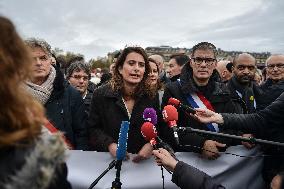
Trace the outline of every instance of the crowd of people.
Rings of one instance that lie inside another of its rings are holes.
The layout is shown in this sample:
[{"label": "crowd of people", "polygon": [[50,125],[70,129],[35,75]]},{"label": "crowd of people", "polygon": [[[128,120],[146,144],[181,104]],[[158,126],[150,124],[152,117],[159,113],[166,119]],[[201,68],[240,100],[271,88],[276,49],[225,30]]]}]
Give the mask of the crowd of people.
[{"label": "crowd of people", "polygon": [[[67,179],[67,168],[65,162],[65,149],[107,152],[115,159],[118,143],[121,121],[130,121],[126,159],[130,159],[129,153],[136,154],[130,161],[138,163],[154,155],[158,165],[163,165],[173,172],[173,182],[182,188],[188,188],[189,184],[193,188],[225,188],[208,175],[189,165],[172,157],[166,149],[153,149],[152,145],[144,139],[140,132],[141,126],[145,121],[142,115],[145,108],[153,108],[157,113],[157,122],[156,126],[159,136],[177,152],[192,152],[200,154],[200,157],[214,161],[230,146],[243,144],[248,149],[256,147],[253,143],[241,142],[230,139],[192,133],[184,133],[179,137],[180,145],[176,143],[173,132],[163,120],[162,110],[167,105],[170,98],[175,98],[184,104],[197,110],[195,115],[178,110],[178,126],[237,135],[245,137],[255,137],[284,143],[284,54],[273,54],[266,60],[265,75],[256,67],[256,60],[250,53],[242,53],[229,60],[217,60],[217,48],[209,42],[200,42],[193,47],[190,57],[184,54],[174,54],[166,65],[163,55],[156,54],[149,56],[142,47],[128,47],[117,53],[109,70],[101,75],[101,82],[92,83],[92,74],[83,57],[74,58],[63,72],[60,65],[52,54],[51,47],[45,40],[33,38],[22,40],[10,20],[0,16],[0,72],[3,76],[0,85],[0,95],[2,102],[0,109],[0,166],[1,172],[0,183],[2,188],[72,188]],[[280,147],[262,146],[262,150],[265,154],[262,174],[268,188],[283,188],[284,149]]]}]

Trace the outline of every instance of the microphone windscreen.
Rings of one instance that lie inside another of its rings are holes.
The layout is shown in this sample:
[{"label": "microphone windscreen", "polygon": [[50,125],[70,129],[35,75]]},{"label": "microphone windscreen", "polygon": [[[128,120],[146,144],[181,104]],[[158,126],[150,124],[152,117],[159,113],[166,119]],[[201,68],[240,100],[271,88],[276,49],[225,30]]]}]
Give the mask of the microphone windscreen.
[{"label": "microphone windscreen", "polygon": [[176,107],[178,107],[180,105],[180,101],[178,99],[174,98],[170,98],[168,101],[168,105],[172,105]]},{"label": "microphone windscreen", "polygon": [[129,128],[129,122],[127,121],[122,121],[120,130],[118,142],[116,154],[117,160],[124,160],[126,155],[127,147],[128,132]]},{"label": "microphone windscreen", "polygon": [[166,105],[163,110],[162,112],[163,116],[163,120],[166,122],[173,121],[177,121],[178,119],[178,114],[177,110],[174,106],[170,105]]},{"label": "microphone windscreen", "polygon": [[151,140],[156,138],[157,136],[157,132],[155,127],[152,123],[148,122],[145,122],[141,127],[141,133],[145,140],[149,142]]},{"label": "microphone windscreen", "polygon": [[143,119],[146,121],[148,121],[155,125],[157,124],[157,116],[156,112],[154,108],[145,108],[145,110],[143,112]]}]

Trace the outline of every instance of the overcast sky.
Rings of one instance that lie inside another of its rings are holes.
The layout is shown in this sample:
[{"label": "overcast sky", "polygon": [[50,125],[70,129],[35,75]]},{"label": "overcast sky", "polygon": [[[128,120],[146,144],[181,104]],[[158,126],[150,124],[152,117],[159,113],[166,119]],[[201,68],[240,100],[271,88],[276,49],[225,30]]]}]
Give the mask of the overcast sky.
[{"label": "overcast sky", "polygon": [[174,47],[183,47],[190,48],[195,44],[202,41],[208,41],[213,43],[219,48],[226,50],[235,50],[261,52],[284,53],[284,0],[197,0],[199,1],[188,0],[93,0],[0,0],[0,14],[10,18],[15,24],[20,34],[23,38],[34,37],[43,38],[50,43],[53,48],[58,47],[66,51],[70,51],[83,54],[87,59],[94,58],[98,56],[106,56],[108,52],[123,48],[127,45],[136,45],[144,47],[153,46],[168,45]]}]

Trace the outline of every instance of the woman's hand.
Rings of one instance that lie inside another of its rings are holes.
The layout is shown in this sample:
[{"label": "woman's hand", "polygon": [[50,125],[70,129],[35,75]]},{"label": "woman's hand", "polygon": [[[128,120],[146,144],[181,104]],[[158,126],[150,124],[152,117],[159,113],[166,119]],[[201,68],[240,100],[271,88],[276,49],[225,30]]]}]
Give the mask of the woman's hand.
[{"label": "woman's hand", "polygon": [[138,153],[132,160],[134,163],[138,163],[143,160],[150,158],[152,154],[153,148],[150,143],[146,143],[141,149]]},{"label": "woman's hand", "polygon": [[177,162],[178,164],[178,161],[172,157],[170,153],[166,150],[162,148],[159,148],[159,150],[153,150],[153,154],[156,158],[155,159],[157,163],[157,165],[161,166],[162,164],[167,170],[171,171],[174,171],[174,167],[175,169]]},{"label": "woman's hand", "polygon": [[[108,147],[109,153],[110,153],[112,157],[116,158],[117,144],[115,143],[111,143]],[[126,153],[125,160],[128,160],[130,157],[127,151]]]}]

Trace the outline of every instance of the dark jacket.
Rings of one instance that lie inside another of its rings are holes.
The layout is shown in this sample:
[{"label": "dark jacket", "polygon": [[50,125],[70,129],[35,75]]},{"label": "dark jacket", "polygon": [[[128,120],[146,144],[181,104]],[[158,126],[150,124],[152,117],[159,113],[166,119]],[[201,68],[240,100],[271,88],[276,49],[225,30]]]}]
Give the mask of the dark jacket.
[{"label": "dark jacket", "polygon": [[130,120],[129,119],[126,108],[122,99],[122,96],[120,92],[114,92],[111,88],[109,83],[100,87],[95,90],[93,95],[91,107],[89,120],[90,138],[90,143],[92,150],[103,151],[108,151],[108,147],[112,142],[117,143],[121,124],[122,121],[130,121],[128,136],[127,151],[131,153],[138,153],[143,146],[146,142],[142,136],[140,130],[141,126],[144,122],[142,115],[145,108],[153,108],[157,111],[159,110],[159,106],[158,95],[156,99],[151,99],[145,95],[138,96],[135,102],[131,116]]},{"label": "dark jacket", "polygon": [[64,80],[63,74],[60,71],[56,70],[56,77],[53,86],[54,88],[52,92],[50,97],[45,105],[47,118],[57,129],[63,132],[67,138],[73,145],[75,149],[86,150],[88,149],[88,144],[86,123],[87,117],[83,100],[80,94],[77,90],[70,86],[70,84]]},{"label": "dark jacket", "polygon": [[[169,98],[172,97],[180,100],[182,104],[190,106],[190,105],[186,98],[187,95],[201,90],[204,95],[211,103],[216,112],[220,112],[241,113],[242,109],[240,105],[232,101],[230,94],[224,83],[215,82],[219,77],[217,71],[214,71],[206,87],[198,88],[195,83],[192,77],[192,70],[188,63],[183,67],[179,83],[178,81],[166,85],[164,94],[162,102],[162,108],[167,104]],[[173,146],[175,150],[182,151],[189,151],[201,152],[199,149],[203,147],[205,140],[213,140],[226,143],[228,146],[232,141],[220,138],[218,139],[214,137],[210,136],[203,136],[193,133],[180,134],[181,144],[197,146],[193,148],[178,148],[175,144],[172,131],[168,128],[164,128],[162,132],[162,137],[169,143]],[[184,112],[180,110],[178,110],[179,115],[178,120],[178,126],[183,127],[190,127],[200,129],[206,129],[207,127],[195,120]],[[233,134],[238,134],[228,131],[224,131],[220,130],[220,132],[225,132]]]},{"label": "dark jacket", "polygon": [[205,173],[181,161],[179,161],[176,166],[173,173],[172,178],[172,183],[173,181],[176,185],[182,189],[189,189],[187,188],[194,189],[226,189],[221,184],[214,181],[214,179]]},{"label": "dark jacket", "polygon": [[[245,132],[252,133],[258,138],[263,138],[267,140],[275,141],[284,143],[284,92],[272,104],[257,113],[251,114],[222,114],[224,121],[223,127],[225,128],[241,130]],[[278,173],[284,170],[284,147],[271,146],[267,146],[265,153],[272,156],[266,156],[264,160],[264,164],[263,175],[268,184],[274,176]]]},{"label": "dark jacket", "polygon": [[[240,104],[241,104],[243,111],[242,113],[253,113],[256,111],[256,107],[255,107],[254,102],[254,100],[257,106],[261,94],[262,93],[259,87],[253,82],[250,83],[249,87],[243,86],[240,84],[238,82],[235,76],[234,76],[227,82],[227,86],[231,93],[232,98]],[[236,90],[241,93],[242,97],[237,94]],[[253,96],[253,98],[250,97]]]},{"label": "dark jacket", "polygon": [[89,114],[91,102],[94,90],[96,89],[96,85],[90,81],[89,81],[87,89],[87,93],[84,99],[84,103],[86,108],[86,111],[89,118]]},{"label": "dark jacket", "polygon": [[52,189],[67,189],[72,188],[70,184],[67,180],[67,167],[65,163],[65,154],[64,156],[65,147],[61,141],[58,136],[45,135],[31,144],[20,147],[0,148],[0,189],[16,188],[37,189],[41,188]]},{"label": "dark jacket", "polygon": [[257,104],[257,109],[258,111],[264,109],[277,99],[284,91],[284,80],[277,83],[272,83],[274,82],[270,79],[268,79],[265,83],[260,86],[261,90],[262,90],[262,94],[261,94]]}]

